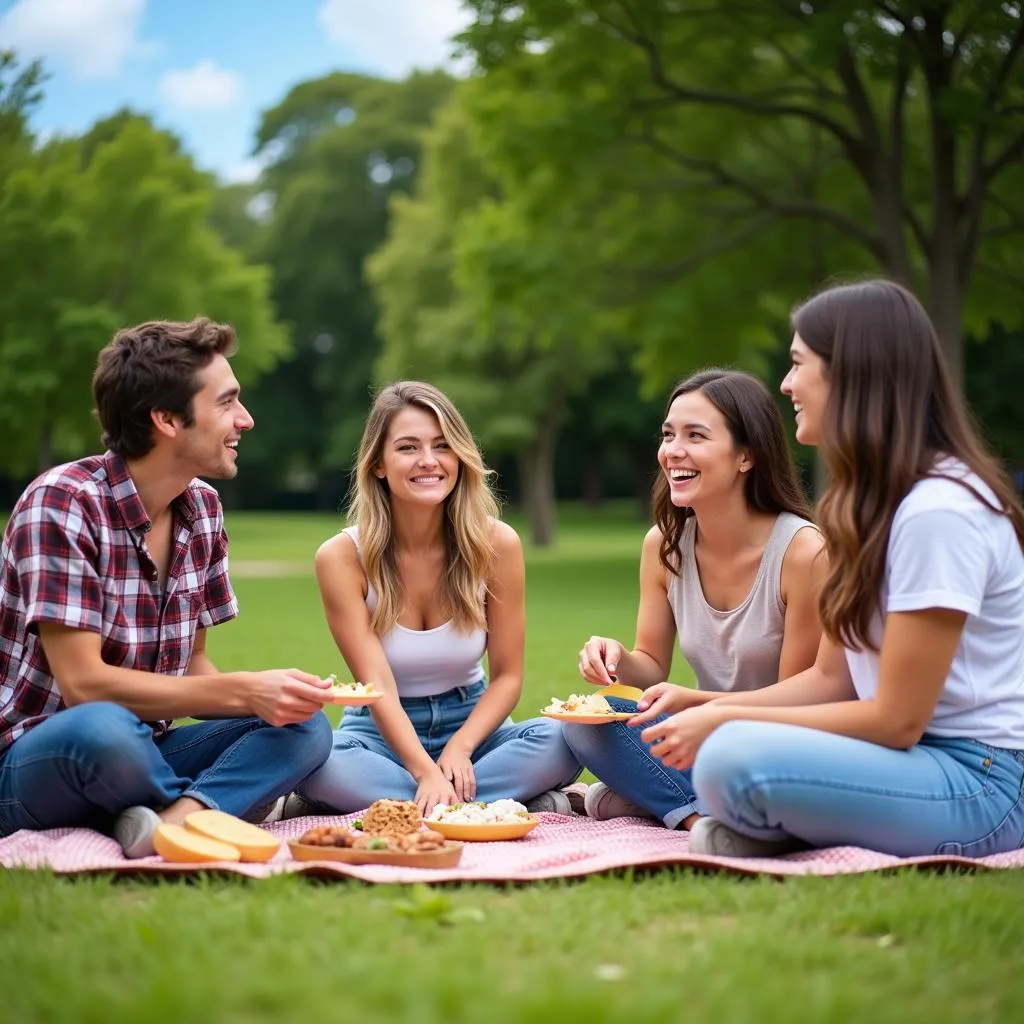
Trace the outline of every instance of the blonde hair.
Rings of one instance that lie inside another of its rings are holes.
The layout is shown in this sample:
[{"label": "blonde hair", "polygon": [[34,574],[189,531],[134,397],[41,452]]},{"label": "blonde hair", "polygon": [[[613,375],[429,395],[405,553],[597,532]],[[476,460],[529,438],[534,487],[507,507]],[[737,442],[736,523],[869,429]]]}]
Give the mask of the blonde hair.
[{"label": "blonde hair", "polygon": [[458,632],[487,628],[482,596],[495,553],[490,539],[492,520],[499,517],[499,507],[487,480],[494,472],[488,469],[467,424],[452,402],[434,386],[420,381],[399,381],[381,390],[371,408],[359,447],[353,493],[348,512],[350,521],[358,527],[360,552],[367,577],[377,593],[377,603],[370,620],[376,635],[384,635],[395,626],[402,608],[402,586],[398,571],[389,493],[386,481],[376,476],[393,416],[409,406],[423,408],[437,418],[442,435],[460,462],[456,485],[445,501],[444,527],[445,570],[440,587],[442,601]]}]

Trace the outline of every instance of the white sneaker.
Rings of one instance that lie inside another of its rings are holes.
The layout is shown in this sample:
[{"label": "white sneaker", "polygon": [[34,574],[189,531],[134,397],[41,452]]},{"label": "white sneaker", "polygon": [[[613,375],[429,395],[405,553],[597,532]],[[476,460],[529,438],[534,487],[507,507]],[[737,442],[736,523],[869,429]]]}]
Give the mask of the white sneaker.
[{"label": "white sneaker", "polygon": [[152,808],[140,805],[128,808],[117,817],[113,826],[113,834],[128,859],[136,859],[155,855],[156,851],[153,845],[153,839],[156,829],[163,822]]},{"label": "white sneaker", "polygon": [[584,805],[587,816],[596,820],[607,820],[619,817],[637,817],[655,820],[655,816],[644,808],[631,802],[600,781],[589,786],[584,799]]},{"label": "white sneaker", "polygon": [[807,848],[806,844],[795,838],[779,840],[767,840],[748,836],[719,821],[709,817],[701,817],[689,831],[689,853],[740,858],[763,857],[773,857]]}]

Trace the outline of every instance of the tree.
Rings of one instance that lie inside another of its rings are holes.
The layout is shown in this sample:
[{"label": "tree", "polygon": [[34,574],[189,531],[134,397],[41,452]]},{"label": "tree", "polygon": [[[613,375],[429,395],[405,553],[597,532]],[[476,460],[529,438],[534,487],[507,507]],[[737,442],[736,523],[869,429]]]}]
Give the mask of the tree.
[{"label": "tree", "polygon": [[246,265],[238,253],[226,247],[206,224],[210,182],[181,151],[178,141],[136,115],[121,115],[80,139],[60,139],[26,152],[0,186],[0,365],[0,427],[7,438],[0,465],[14,475],[49,466],[58,457],[77,455],[94,446],[89,383],[97,352],[119,326],[151,319],[188,319],[201,314],[234,323],[241,340],[235,369],[243,383],[270,369],[288,350],[288,335],[275,321],[268,301],[269,275],[265,268]]},{"label": "tree", "polygon": [[263,114],[256,150],[269,162],[259,184],[260,198],[272,209],[259,250],[274,270],[274,298],[283,317],[292,324],[296,342],[294,355],[252,399],[255,417],[276,417],[275,428],[254,439],[254,452],[265,469],[263,479],[299,481],[315,487],[319,507],[335,507],[369,407],[373,363],[379,350],[374,300],[363,276],[363,261],[385,238],[389,197],[412,187],[420,163],[420,137],[433,111],[449,95],[453,81],[443,73],[415,74],[401,83],[351,74],[334,74],[298,85],[277,106]]},{"label": "tree", "polygon": [[458,94],[439,113],[425,140],[423,167],[414,196],[394,196],[388,239],[367,265],[381,311],[379,329],[385,343],[377,368],[377,379],[388,380],[411,376],[426,377],[444,389],[457,404],[489,454],[516,453],[523,500],[535,545],[551,545],[556,533],[554,466],[556,444],[569,399],[615,358],[575,336],[568,321],[556,320],[550,310],[534,305],[494,315],[486,280],[475,273],[489,255],[504,259],[516,242],[501,228],[502,208],[494,203],[495,186],[473,149]]},{"label": "tree", "polygon": [[[876,268],[916,288],[928,305],[955,372],[961,372],[964,324],[982,325],[993,315],[1021,322],[1019,256],[1024,232],[1023,113],[1024,109],[1024,17],[1018,2],[960,0],[793,0],[682,2],[678,0],[468,0],[477,17],[463,39],[497,92],[518,93],[519,117],[501,118],[505,100],[478,107],[480,129],[498,160],[522,170],[517,195],[529,195],[534,221],[578,197],[565,185],[575,183],[590,203],[624,209],[607,186],[625,184],[640,218],[649,203],[660,216],[670,195],[690,219],[668,218],[676,230],[677,253],[641,264],[659,283],[713,298],[714,278],[700,277],[707,264],[771,242],[748,291],[777,305],[766,268],[789,264],[795,240],[805,256],[814,245],[825,273]],[[613,245],[606,265],[635,273],[646,235],[665,236],[654,224],[636,225],[637,245]],[[764,316],[758,301],[742,303],[748,324]],[[721,288],[715,309],[725,309]],[[807,277],[801,291],[818,283]]]}]

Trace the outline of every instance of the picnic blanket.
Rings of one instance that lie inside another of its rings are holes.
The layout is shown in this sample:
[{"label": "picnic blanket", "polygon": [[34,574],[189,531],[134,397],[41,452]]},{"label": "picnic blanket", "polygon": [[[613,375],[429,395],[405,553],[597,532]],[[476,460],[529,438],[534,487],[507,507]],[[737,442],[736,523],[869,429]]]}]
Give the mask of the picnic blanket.
[{"label": "picnic blanket", "polygon": [[[165,863],[160,857],[126,860],[115,840],[89,829],[55,829],[36,832],[21,831],[0,840],[0,867],[47,870],[62,875],[109,873],[124,875],[175,875],[214,871],[260,878],[283,873],[355,879],[376,883],[444,882],[453,881],[522,882],[579,876],[625,868],[650,869],[674,865],[739,874],[776,876],[854,874],[914,866],[995,869],[1024,868],[1024,850],[975,859],[958,856],[931,856],[900,858],[856,847],[840,847],[802,852],[771,859],[737,859],[689,854],[687,833],[671,831],[647,820],[624,817],[601,822],[586,817],[543,814],[541,824],[525,839],[505,842],[466,843],[460,865],[449,869],[426,869],[376,865],[359,866],[333,862],[299,862],[292,859],[285,844],[271,862],[263,864],[234,863],[189,865]],[[357,815],[301,818],[262,826],[283,841],[296,838],[315,824],[349,824]]]}]

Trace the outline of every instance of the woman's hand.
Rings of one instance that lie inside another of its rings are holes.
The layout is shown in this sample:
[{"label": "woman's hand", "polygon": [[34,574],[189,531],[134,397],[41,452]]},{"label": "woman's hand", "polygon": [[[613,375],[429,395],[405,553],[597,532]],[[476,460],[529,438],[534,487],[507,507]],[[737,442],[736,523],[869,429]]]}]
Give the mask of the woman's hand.
[{"label": "woman's hand", "polygon": [[468,752],[453,741],[449,741],[438,760],[437,765],[443,775],[452,784],[458,801],[467,802],[475,800],[476,794],[476,782],[474,769]]},{"label": "woman's hand", "polygon": [[622,644],[612,638],[592,636],[580,651],[578,667],[580,674],[587,682],[600,686],[608,686],[615,682],[617,667],[626,652]]},{"label": "woman's hand", "polygon": [[650,754],[659,759],[668,767],[683,771],[691,767],[703,742],[725,720],[720,710],[713,702],[700,707],[693,707],[673,715],[664,721],[651,726],[642,732],[641,739],[650,746]]},{"label": "woman's hand", "polygon": [[637,714],[627,722],[629,726],[638,726],[648,723],[663,715],[676,713],[706,703],[706,695],[700,691],[666,682],[661,682],[646,689],[637,704]]},{"label": "woman's hand", "polygon": [[450,804],[459,802],[452,784],[444,775],[438,766],[434,765],[433,769],[428,771],[417,780],[417,789],[415,797],[415,801],[422,816],[426,818],[438,803]]}]

